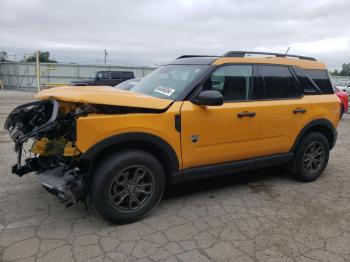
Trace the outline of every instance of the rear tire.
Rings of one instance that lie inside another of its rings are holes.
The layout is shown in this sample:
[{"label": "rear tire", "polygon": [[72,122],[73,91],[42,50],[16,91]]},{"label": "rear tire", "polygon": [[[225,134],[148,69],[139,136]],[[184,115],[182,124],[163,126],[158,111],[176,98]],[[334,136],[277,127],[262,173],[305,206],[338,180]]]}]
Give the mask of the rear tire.
[{"label": "rear tire", "polygon": [[113,223],[122,224],[134,222],[139,220],[148,215],[160,201],[163,195],[165,187],[165,179],[163,167],[155,157],[147,152],[139,150],[127,150],[115,153],[102,160],[95,170],[90,185],[90,192],[92,202],[99,214],[107,220]]},{"label": "rear tire", "polygon": [[303,182],[310,182],[316,180],[323,172],[327,165],[329,159],[329,155],[330,147],[328,141],[324,135],[318,132],[310,132],[304,136],[300,143],[295,151],[294,158],[292,162],[292,176],[296,179]]}]

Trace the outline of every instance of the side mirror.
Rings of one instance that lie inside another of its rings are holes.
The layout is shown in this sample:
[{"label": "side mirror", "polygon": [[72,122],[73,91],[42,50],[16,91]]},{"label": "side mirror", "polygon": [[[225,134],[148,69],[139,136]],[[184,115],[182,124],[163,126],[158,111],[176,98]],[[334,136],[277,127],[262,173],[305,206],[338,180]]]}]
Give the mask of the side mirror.
[{"label": "side mirror", "polygon": [[215,90],[205,90],[200,93],[196,102],[197,102],[197,104],[205,106],[219,106],[223,104],[223,96],[219,91]]}]

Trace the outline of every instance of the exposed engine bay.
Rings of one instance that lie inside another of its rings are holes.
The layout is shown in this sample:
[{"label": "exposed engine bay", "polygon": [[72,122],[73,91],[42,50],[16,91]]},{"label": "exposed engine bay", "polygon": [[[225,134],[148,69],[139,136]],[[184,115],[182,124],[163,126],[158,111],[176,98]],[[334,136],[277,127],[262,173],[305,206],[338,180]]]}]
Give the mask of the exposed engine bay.
[{"label": "exposed engine bay", "polygon": [[[10,114],[6,120],[4,128],[9,132],[10,136],[15,142],[15,150],[17,153],[17,162],[12,168],[12,172],[20,177],[31,172],[36,172],[40,181],[45,189],[57,196],[68,206],[80,200],[83,200],[85,196],[85,187],[82,174],[80,173],[79,162],[79,151],[75,145],[75,119],[84,114],[82,111],[77,112],[75,106],[67,104],[60,104],[55,100],[43,100],[22,105],[14,109]],[[22,161],[22,156],[25,150],[23,146],[31,141],[32,143],[29,150],[29,157]],[[80,192],[73,194],[72,189]]]},{"label": "exposed engine bay", "polygon": [[[44,188],[58,197],[68,206],[77,202],[85,199],[87,189],[86,182],[87,173],[86,164],[83,165],[80,160],[82,154],[76,146],[76,119],[91,114],[120,114],[149,111],[149,109],[132,108],[106,105],[86,104],[59,101],[52,99],[28,103],[15,108],[10,114],[6,120],[4,127],[9,133],[15,144],[15,150],[17,153],[17,162],[12,168],[12,172],[20,177],[31,172],[36,172],[40,181]],[[30,155],[26,159],[22,160],[23,154]],[[28,144],[29,148],[25,149]]]}]

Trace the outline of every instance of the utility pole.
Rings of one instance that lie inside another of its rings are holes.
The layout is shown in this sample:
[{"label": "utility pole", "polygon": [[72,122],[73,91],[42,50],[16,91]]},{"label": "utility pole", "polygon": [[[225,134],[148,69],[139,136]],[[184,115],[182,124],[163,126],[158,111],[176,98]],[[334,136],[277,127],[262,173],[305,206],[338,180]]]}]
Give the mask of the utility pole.
[{"label": "utility pole", "polygon": [[107,60],[107,56],[108,54],[105,48],[104,50],[104,64],[106,65]]},{"label": "utility pole", "polygon": [[41,87],[40,84],[40,68],[39,55],[39,51],[37,51],[36,54],[36,68],[37,84],[37,92],[40,92]]}]

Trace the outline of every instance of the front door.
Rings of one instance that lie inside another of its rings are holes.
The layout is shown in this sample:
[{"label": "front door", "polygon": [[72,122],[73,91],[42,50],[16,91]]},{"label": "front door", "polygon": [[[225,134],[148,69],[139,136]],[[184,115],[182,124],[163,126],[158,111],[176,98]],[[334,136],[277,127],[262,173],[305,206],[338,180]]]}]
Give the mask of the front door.
[{"label": "front door", "polygon": [[250,65],[227,65],[217,69],[203,85],[201,90],[217,90],[221,92],[224,98],[224,104],[220,106],[202,106],[196,105],[189,101],[184,102],[181,109],[181,136],[183,169],[199,166],[222,163],[245,159],[253,158],[257,155],[258,149],[258,142],[260,122],[261,115],[260,102],[252,100],[253,94],[253,67]]}]

